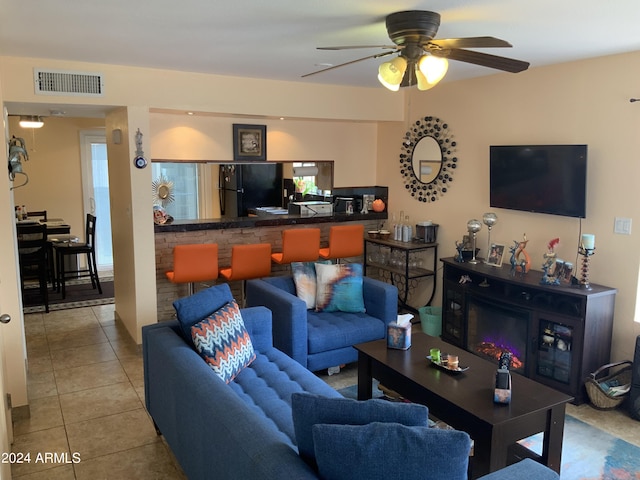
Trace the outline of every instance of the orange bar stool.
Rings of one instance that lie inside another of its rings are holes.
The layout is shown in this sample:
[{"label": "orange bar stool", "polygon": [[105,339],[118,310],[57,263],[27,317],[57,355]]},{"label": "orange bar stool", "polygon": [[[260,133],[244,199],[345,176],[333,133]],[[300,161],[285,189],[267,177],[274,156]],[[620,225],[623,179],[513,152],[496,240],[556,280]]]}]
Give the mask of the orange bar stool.
[{"label": "orange bar stool", "polygon": [[169,281],[176,284],[185,283],[189,283],[189,295],[194,295],[194,283],[210,280],[216,280],[218,277],[218,244],[188,244],[186,245],[176,245],[173,250],[173,270],[165,273]]},{"label": "orange bar stool", "polygon": [[326,248],[319,249],[319,256],[324,259],[329,259],[338,261],[343,258],[356,257],[362,255],[364,250],[364,224],[354,224],[356,225],[332,226],[329,233],[329,246]]},{"label": "orange bar stool", "polygon": [[271,273],[271,245],[266,243],[260,244],[236,245],[232,247],[231,256],[231,266],[227,268],[220,268],[219,275],[228,281],[242,281],[241,294],[241,305],[244,306],[245,290],[245,286],[246,280],[257,278],[268,277]]},{"label": "orange bar stool", "polygon": [[299,229],[288,229],[282,231],[282,252],[270,254],[272,261],[278,264],[289,264],[292,262],[307,262],[317,260],[320,243],[320,228],[301,228]]}]

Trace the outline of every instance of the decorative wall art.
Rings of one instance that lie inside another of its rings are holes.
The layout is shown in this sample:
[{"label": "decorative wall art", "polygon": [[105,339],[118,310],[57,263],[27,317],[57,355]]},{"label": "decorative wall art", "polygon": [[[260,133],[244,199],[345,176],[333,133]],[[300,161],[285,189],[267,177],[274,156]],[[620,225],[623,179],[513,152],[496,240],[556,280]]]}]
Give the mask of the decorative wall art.
[{"label": "decorative wall art", "polygon": [[446,193],[453,178],[453,173],[457,166],[458,159],[455,155],[456,143],[447,123],[439,118],[431,116],[427,116],[417,120],[403,138],[399,161],[405,187],[410,194],[417,200],[421,202],[434,202]]},{"label": "decorative wall art", "polygon": [[260,125],[233,124],[233,157],[235,161],[266,161],[266,125]]}]

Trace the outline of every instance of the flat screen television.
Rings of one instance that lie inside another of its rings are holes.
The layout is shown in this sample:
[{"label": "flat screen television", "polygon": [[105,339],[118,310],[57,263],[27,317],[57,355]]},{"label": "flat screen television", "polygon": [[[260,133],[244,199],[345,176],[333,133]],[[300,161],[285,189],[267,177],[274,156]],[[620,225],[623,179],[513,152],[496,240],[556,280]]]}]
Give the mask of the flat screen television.
[{"label": "flat screen television", "polygon": [[586,217],[587,145],[505,145],[503,146],[490,146],[490,206],[500,208],[581,218]]}]

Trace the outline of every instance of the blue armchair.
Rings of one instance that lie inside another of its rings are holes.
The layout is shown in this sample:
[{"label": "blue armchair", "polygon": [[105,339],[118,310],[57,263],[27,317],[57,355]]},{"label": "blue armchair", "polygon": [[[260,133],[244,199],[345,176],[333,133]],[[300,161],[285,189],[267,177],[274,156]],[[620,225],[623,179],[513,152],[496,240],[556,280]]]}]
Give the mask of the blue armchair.
[{"label": "blue armchair", "polygon": [[295,285],[292,276],[279,276],[247,281],[246,296],[247,306],[265,306],[273,312],[273,336],[274,346],[284,352],[309,370],[314,371],[357,361],[357,352],[352,346],[356,344],[385,338],[388,324],[397,318],[397,304],[398,292],[395,286],[367,277],[363,277],[363,288],[365,313],[319,312],[308,310],[305,302],[297,297]]}]

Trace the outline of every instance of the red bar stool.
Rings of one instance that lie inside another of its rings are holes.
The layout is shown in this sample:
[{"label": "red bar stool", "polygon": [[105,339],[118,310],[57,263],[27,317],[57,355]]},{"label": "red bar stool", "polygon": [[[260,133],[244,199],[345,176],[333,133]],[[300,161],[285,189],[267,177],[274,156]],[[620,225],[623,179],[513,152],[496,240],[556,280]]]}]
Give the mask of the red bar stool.
[{"label": "red bar stool", "polygon": [[320,228],[301,228],[299,229],[288,229],[282,231],[282,252],[270,254],[272,261],[278,264],[289,264],[292,262],[307,262],[317,260],[320,243]]},{"label": "red bar stool", "polygon": [[271,245],[265,243],[261,244],[236,245],[232,247],[231,258],[231,266],[219,270],[219,275],[228,281],[242,281],[241,294],[241,306],[244,306],[245,290],[245,286],[246,280],[270,276],[271,272]]},{"label": "red bar stool", "polygon": [[364,250],[364,224],[354,224],[356,225],[333,226],[330,228],[329,239],[329,246],[326,248],[319,249],[318,255],[324,259],[329,259],[338,261],[342,258],[356,257],[362,255]]},{"label": "red bar stool", "polygon": [[210,280],[216,280],[218,277],[218,244],[188,244],[186,245],[176,245],[173,250],[173,270],[165,273],[169,281],[176,284],[185,283],[189,283],[189,295],[193,295],[195,290],[194,283]]}]

